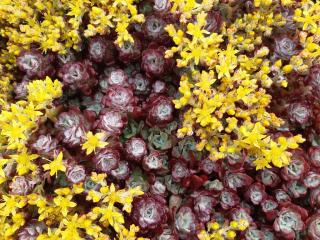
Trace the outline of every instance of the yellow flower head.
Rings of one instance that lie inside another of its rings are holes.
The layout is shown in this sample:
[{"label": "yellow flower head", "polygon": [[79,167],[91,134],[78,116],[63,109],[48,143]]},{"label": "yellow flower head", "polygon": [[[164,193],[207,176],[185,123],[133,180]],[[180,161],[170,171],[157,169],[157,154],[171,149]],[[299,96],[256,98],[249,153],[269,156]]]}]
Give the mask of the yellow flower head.
[{"label": "yellow flower head", "polygon": [[52,162],[51,160],[49,164],[44,164],[43,167],[44,170],[50,170],[50,175],[52,176],[57,174],[59,170],[65,172],[66,170],[65,164],[64,166],[62,159],[63,161],[63,154],[64,153],[60,152],[57,157],[56,156]]},{"label": "yellow flower head", "polygon": [[95,152],[96,148],[102,148],[108,145],[108,142],[103,141],[105,140],[107,136],[105,132],[98,133],[94,134],[90,131],[86,134],[86,142],[82,145],[82,149],[85,150],[86,150],[86,154],[88,155],[93,152]]}]

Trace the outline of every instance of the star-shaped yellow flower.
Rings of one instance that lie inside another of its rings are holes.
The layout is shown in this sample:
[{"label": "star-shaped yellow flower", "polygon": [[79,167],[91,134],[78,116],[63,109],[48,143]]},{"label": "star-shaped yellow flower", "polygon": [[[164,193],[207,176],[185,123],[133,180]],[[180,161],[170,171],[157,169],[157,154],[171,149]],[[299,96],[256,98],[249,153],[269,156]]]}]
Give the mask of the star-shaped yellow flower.
[{"label": "star-shaped yellow flower", "polygon": [[104,147],[109,144],[107,143],[109,142],[104,142],[104,141],[106,137],[106,133],[104,132],[100,133],[96,133],[95,136],[90,130],[86,135],[86,142],[82,145],[82,149],[85,150],[86,150],[86,154],[88,155],[93,152],[95,152],[95,149]]},{"label": "star-shaped yellow flower", "polygon": [[50,170],[50,175],[52,176],[56,174],[57,174],[58,171],[62,171],[64,172],[66,171],[66,167],[64,165],[62,161],[63,159],[63,154],[61,151],[58,156],[52,161],[48,164],[44,164],[43,167],[44,170]]}]

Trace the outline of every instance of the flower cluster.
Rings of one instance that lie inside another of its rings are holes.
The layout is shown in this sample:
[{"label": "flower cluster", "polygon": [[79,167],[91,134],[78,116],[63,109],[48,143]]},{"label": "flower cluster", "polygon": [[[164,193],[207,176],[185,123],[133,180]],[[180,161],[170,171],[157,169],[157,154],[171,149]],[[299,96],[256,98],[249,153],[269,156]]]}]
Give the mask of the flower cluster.
[{"label": "flower cluster", "polygon": [[[187,71],[182,71],[179,90],[182,96],[174,101],[176,108],[184,110],[184,119],[182,127],[178,131],[178,137],[195,135],[201,139],[196,148],[200,151],[204,149],[210,152],[210,157],[214,160],[224,158],[229,155],[245,152],[250,157],[255,158],[254,163],[257,169],[270,168],[272,164],[277,167],[288,165],[290,156],[289,150],[297,148],[299,143],[304,141],[301,135],[289,137],[271,137],[268,133],[271,129],[277,130],[284,122],[274,114],[268,111],[271,99],[271,95],[267,93],[266,88],[270,88],[273,84],[288,85],[285,76],[281,79],[271,76],[272,65],[276,65],[278,60],[288,60],[298,52],[289,38],[282,37],[276,40],[272,49],[267,42],[267,37],[271,35],[273,30],[283,27],[286,22],[281,13],[274,14],[274,9],[281,3],[271,2],[262,4],[255,2],[255,10],[229,24],[224,25],[214,31],[208,31],[209,14],[203,11],[197,14],[193,21],[189,22],[184,29],[179,26],[168,25],[166,29],[176,45],[166,52],[167,57],[178,55],[177,67],[188,67]],[[287,65],[282,67],[284,72],[290,72],[291,65]],[[219,20],[216,16],[215,21],[217,25]]]},{"label": "flower cluster", "polygon": [[11,79],[13,79],[13,75],[6,71],[6,69],[4,65],[0,63],[0,101],[0,110],[7,103],[10,97],[10,94],[9,94],[12,89],[12,87],[10,84]]},{"label": "flower cluster", "polygon": [[138,240],[209,240],[242,239],[248,240],[299,239],[316,240],[320,238],[320,107],[320,48],[320,5],[317,1],[267,0],[145,0],[141,1],[127,0],[44,0],[2,0],[0,6],[0,239],[37,240],[57,239]]},{"label": "flower cluster", "polygon": [[207,225],[210,233],[207,232],[203,230],[203,231],[198,234],[199,239],[202,240],[211,240],[230,239],[234,239],[236,236],[236,231],[243,231],[248,227],[249,223],[244,219],[240,219],[239,221],[232,221],[229,226],[223,227],[221,228],[219,224],[217,222],[209,223]]},{"label": "flower cluster", "polygon": [[111,31],[115,31],[118,35],[116,42],[121,45],[126,41],[133,41],[132,37],[129,33],[127,29],[130,23],[140,23],[144,21],[143,15],[138,13],[134,0],[123,1],[119,0],[111,1],[107,0],[101,1],[76,0],[68,1],[63,0],[59,2],[48,0],[44,1],[40,0],[33,1],[29,0],[6,0],[0,2],[0,23],[2,27],[0,35],[8,39],[7,46],[9,53],[16,55],[23,49],[29,49],[31,44],[35,44],[45,51],[49,50],[65,54],[70,47],[76,50],[83,48],[82,37],[90,37],[99,34],[111,33]]}]

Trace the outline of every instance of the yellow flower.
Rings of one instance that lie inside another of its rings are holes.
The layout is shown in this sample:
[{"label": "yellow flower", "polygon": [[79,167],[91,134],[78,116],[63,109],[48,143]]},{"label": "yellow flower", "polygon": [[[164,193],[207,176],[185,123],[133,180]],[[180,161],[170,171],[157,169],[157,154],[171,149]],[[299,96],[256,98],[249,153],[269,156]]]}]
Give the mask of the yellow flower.
[{"label": "yellow flower", "polygon": [[[204,39],[204,34],[208,34],[209,32],[203,29],[202,30],[203,24],[204,23],[200,24],[199,25],[199,21],[195,24],[191,23],[188,23],[187,28],[187,33],[193,37],[193,41],[205,40]],[[200,15],[201,14],[197,15],[200,16]],[[198,19],[199,20],[199,16]],[[202,20],[201,22],[203,22]]]},{"label": "yellow flower", "polygon": [[92,200],[95,203],[100,201],[103,195],[99,192],[96,191],[92,189],[90,190],[89,190],[87,194],[86,199],[88,201]]},{"label": "yellow flower", "polygon": [[99,174],[95,172],[92,172],[91,176],[91,180],[98,184],[100,184],[102,186],[106,186],[106,180],[107,174],[103,173],[99,173]]},{"label": "yellow flower", "polygon": [[179,29],[177,32],[172,24],[170,24],[166,26],[165,29],[168,33],[176,45],[179,45],[183,40],[184,33],[183,31]]},{"label": "yellow flower", "polygon": [[57,157],[56,156],[52,162],[51,160],[49,164],[44,164],[43,167],[44,170],[50,170],[50,175],[52,176],[58,173],[58,171],[62,171],[64,172],[66,171],[66,167],[64,165],[62,159],[63,161],[63,154],[64,153],[60,152]]},{"label": "yellow flower", "polygon": [[60,207],[62,215],[65,217],[66,217],[69,211],[69,208],[72,208],[76,206],[76,203],[71,201],[71,199],[74,197],[71,195],[63,196],[59,195],[53,199],[53,201],[56,205]]},{"label": "yellow flower", "polygon": [[209,93],[212,91],[212,84],[214,84],[216,80],[214,77],[214,73],[213,71],[205,72],[207,71],[202,71],[202,72],[199,79],[200,81],[198,83],[194,84],[201,89],[203,91]]},{"label": "yellow flower", "polygon": [[47,233],[43,234],[40,234],[37,238],[37,240],[57,240],[62,239],[54,232],[56,231],[52,231],[51,228],[48,228]]},{"label": "yellow flower", "polygon": [[[121,227],[118,235],[119,239],[120,240],[135,240],[137,239],[136,234],[138,231],[139,233],[139,227],[132,224],[131,225],[129,230],[124,227]],[[144,238],[137,238],[140,239],[146,239]]]},{"label": "yellow flower", "polygon": [[258,157],[254,162],[254,164],[256,168],[256,170],[260,170],[266,168],[271,168],[271,166],[269,160],[267,160],[262,156],[260,157]]},{"label": "yellow flower", "polygon": [[80,240],[84,239],[80,237],[78,230],[80,227],[79,221],[78,214],[76,214],[71,217],[72,216],[68,216],[68,217],[63,219],[62,222],[64,229],[61,233],[61,238],[63,239],[70,240],[74,239],[75,240]]},{"label": "yellow flower", "polygon": [[11,215],[14,216],[17,212],[17,208],[21,209],[22,208],[27,204],[27,200],[25,197],[16,195],[4,195],[4,193],[1,197],[0,208],[0,216],[4,216],[6,217]]},{"label": "yellow flower", "polygon": [[228,78],[230,78],[231,75],[230,75],[236,67],[237,65],[237,61],[236,52],[237,54],[238,50],[234,49],[231,44],[228,44],[227,49],[225,50],[220,51],[219,56],[219,65],[216,65],[216,69],[218,73],[218,79],[220,79],[224,76]]},{"label": "yellow flower", "polygon": [[8,149],[18,149],[22,147],[23,147],[23,142],[28,139],[25,133],[27,129],[27,125],[23,125],[19,122],[15,120],[14,120],[9,123],[3,123],[1,127],[2,129],[1,133],[2,135],[7,137],[8,139]]},{"label": "yellow flower", "polygon": [[17,165],[17,169],[18,175],[23,175],[35,170],[36,170],[37,166],[37,165],[31,162],[39,157],[37,154],[28,154],[27,149],[25,148],[23,148],[22,152],[16,155],[10,155],[11,159],[13,159],[16,161]]},{"label": "yellow flower", "polygon": [[47,76],[45,80],[35,80],[29,83],[27,87],[28,91],[28,102],[32,102],[36,105],[38,109],[42,109],[44,108],[51,103],[52,99],[61,97],[62,93],[62,83],[57,80],[53,81],[48,77]]},{"label": "yellow flower", "polygon": [[86,150],[86,154],[88,155],[93,152],[95,152],[96,148],[102,148],[108,145],[108,143],[104,141],[106,137],[107,136],[105,132],[100,133],[96,133],[94,136],[90,130],[86,135],[86,142],[82,144],[82,149],[85,150]]},{"label": "yellow flower", "polygon": [[113,226],[116,232],[119,232],[120,228],[120,224],[121,226],[124,222],[124,217],[120,210],[115,207],[109,206],[111,207],[96,207],[93,209],[93,213],[100,214],[101,214],[100,222],[107,222],[112,226]]},{"label": "yellow flower", "polygon": [[232,239],[234,239],[236,237],[236,233],[234,231],[230,230],[229,231],[228,230],[226,234],[227,238]]},{"label": "yellow flower", "polygon": [[249,222],[245,219],[241,219],[238,221],[238,225],[237,227],[240,231],[244,231],[247,227],[248,229],[249,223]]}]

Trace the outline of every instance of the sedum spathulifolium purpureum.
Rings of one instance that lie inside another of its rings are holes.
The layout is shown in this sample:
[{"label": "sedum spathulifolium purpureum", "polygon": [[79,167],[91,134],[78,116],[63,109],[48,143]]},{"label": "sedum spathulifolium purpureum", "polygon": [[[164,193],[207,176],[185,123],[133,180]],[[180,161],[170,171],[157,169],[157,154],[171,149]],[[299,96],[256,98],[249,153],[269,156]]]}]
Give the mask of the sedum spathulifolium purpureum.
[{"label": "sedum spathulifolium purpureum", "polygon": [[155,239],[212,239],[319,239],[320,173],[320,111],[319,107],[320,93],[319,37],[320,3],[313,1],[258,1],[196,0],[100,1],[89,0],[77,1],[25,1],[3,0],[0,6],[0,239]]}]

